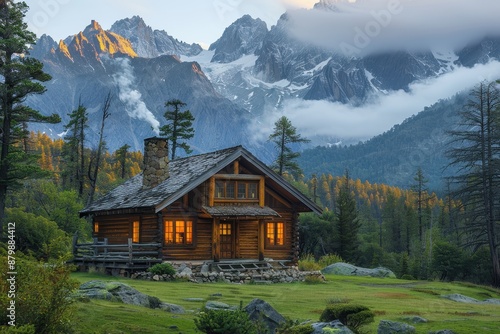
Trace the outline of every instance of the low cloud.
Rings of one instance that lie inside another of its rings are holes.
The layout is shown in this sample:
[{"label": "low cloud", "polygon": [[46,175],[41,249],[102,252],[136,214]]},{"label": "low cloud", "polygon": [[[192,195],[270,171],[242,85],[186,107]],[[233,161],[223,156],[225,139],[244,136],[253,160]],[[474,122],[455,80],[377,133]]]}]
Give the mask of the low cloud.
[{"label": "low cloud", "polygon": [[136,81],[129,58],[118,58],[115,60],[122,70],[113,76],[115,82],[119,88],[119,98],[126,106],[126,112],[130,117],[143,120],[149,123],[156,134],[159,134],[159,129],[160,123],[142,100],[142,96],[140,92],[133,88],[134,82]]},{"label": "low cloud", "polygon": [[349,142],[355,142],[368,139],[391,129],[395,124],[399,124],[409,117],[418,113],[441,99],[449,98],[457,93],[469,90],[482,81],[492,81],[500,78],[500,62],[495,61],[470,68],[460,67],[451,72],[435,78],[412,84],[408,92],[400,90],[389,94],[380,96],[371,102],[359,107],[355,107],[345,104],[322,101],[310,101],[298,99],[287,100],[279,111],[271,111],[266,113],[251,126],[251,131],[254,135],[254,140],[258,142],[265,141],[273,129],[275,121],[283,115],[289,118],[300,134],[311,139],[318,136],[340,139]]},{"label": "low cloud", "polygon": [[444,49],[454,50],[481,39],[488,35],[500,36],[500,21],[497,16],[500,11],[500,1],[496,0],[359,0],[354,3],[340,2],[335,4],[339,11],[326,11],[313,9],[289,10],[289,29],[297,38],[349,56],[361,56],[373,53],[400,50],[415,51],[433,49]]}]

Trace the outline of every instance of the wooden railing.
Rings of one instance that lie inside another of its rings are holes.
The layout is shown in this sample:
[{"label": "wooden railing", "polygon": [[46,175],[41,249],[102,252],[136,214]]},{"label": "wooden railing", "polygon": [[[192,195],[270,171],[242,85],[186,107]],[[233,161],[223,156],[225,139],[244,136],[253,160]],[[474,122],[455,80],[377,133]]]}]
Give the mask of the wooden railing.
[{"label": "wooden railing", "polygon": [[93,242],[89,243],[78,243],[78,237],[76,234],[73,239],[73,254],[74,258],[73,262],[76,264],[83,264],[99,266],[110,268],[146,268],[152,264],[162,262],[162,245],[159,243],[133,243],[131,238],[129,238],[127,244],[109,244],[108,239],[104,238],[101,242],[97,238],[93,238]]}]

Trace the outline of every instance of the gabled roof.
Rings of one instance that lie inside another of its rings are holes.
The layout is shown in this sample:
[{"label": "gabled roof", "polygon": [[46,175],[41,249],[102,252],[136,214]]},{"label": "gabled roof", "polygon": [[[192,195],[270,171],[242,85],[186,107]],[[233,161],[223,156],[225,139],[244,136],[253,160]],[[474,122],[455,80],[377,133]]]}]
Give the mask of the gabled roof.
[{"label": "gabled roof", "polygon": [[81,217],[93,213],[118,210],[130,210],[140,208],[150,208],[156,212],[160,211],[200,185],[229,164],[239,158],[244,158],[255,166],[264,175],[270,178],[277,184],[292,195],[298,201],[311,211],[318,213],[322,211],[317,205],[260,161],[249,152],[241,146],[234,147],[213,152],[169,161],[169,178],[157,186],[149,189],[142,189],[142,173],[130,179],[90,205],[80,212]]}]

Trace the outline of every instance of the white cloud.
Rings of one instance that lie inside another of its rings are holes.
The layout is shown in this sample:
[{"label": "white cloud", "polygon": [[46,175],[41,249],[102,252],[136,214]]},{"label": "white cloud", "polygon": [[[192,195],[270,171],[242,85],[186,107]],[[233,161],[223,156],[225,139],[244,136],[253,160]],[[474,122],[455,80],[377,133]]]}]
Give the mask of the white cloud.
[{"label": "white cloud", "polygon": [[500,35],[500,21],[497,16],[500,11],[500,1],[496,0],[359,0],[355,3],[339,3],[340,12],[328,12],[317,10],[297,10],[289,12],[291,30],[298,38],[308,42],[313,42],[323,47],[350,55],[363,55],[376,52],[407,49],[408,50],[419,50],[439,47],[453,49],[464,46],[471,41],[475,41],[487,35]]},{"label": "white cloud", "polygon": [[400,90],[377,98],[375,102],[369,103],[359,107],[355,107],[345,104],[322,101],[309,101],[297,99],[287,101],[279,112],[267,112],[263,118],[253,124],[251,131],[256,141],[265,141],[272,131],[277,118],[283,115],[288,117],[301,135],[311,138],[318,136],[324,136],[351,141],[365,140],[391,129],[395,124],[399,124],[409,117],[418,113],[439,100],[450,97],[459,92],[468,90],[483,80],[492,81],[500,78],[500,62],[494,61],[484,65],[477,65],[472,68],[461,67],[439,77],[412,84],[408,92]]}]

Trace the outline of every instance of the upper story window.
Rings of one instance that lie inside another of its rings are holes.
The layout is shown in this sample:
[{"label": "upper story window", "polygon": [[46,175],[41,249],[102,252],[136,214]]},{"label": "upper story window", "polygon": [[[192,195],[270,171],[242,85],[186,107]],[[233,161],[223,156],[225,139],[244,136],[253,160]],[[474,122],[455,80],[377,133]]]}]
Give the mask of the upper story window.
[{"label": "upper story window", "polygon": [[254,200],[258,200],[258,192],[259,186],[258,182],[254,181],[240,180],[216,180],[215,185],[215,199],[231,199]]}]

